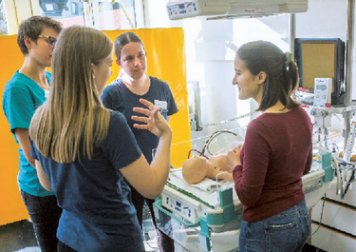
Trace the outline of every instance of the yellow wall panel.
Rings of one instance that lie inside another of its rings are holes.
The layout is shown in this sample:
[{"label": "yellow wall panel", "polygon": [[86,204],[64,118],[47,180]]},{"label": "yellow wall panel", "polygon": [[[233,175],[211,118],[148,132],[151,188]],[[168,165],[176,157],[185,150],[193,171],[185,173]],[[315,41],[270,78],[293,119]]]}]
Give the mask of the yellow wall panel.
[{"label": "yellow wall panel", "polygon": [[0,150],[1,154],[0,163],[0,225],[1,225],[28,218],[28,214],[20,194],[17,182],[17,175],[19,168],[19,156],[18,152],[19,146],[15,142],[15,140],[10,131],[10,127],[2,110],[2,98],[5,85],[9,79],[13,76],[14,72],[22,66],[24,58],[16,42],[17,37],[15,34],[10,36],[0,36],[0,67],[1,71],[0,78],[0,93],[1,101],[0,124]]},{"label": "yellow wall panel", "polygon": [[[186,160],[188,152],[191,148],[187,90],[184,42],[184,36],[182,28],[163,28],[161,29],[146,29],[130,30],[134,32],[143,40],[147,54],[147,74],[158,78],[168,83],[171,89],[178,107],[179,112],[171,117],[170,125],[173,131],[172,156],[172,165],[176,168],[181,167],[182,163]],[[27,212],[20,195],[17,183],[18,163],[19,156],[18,151],[19,147],[15,142],[8,123],[2,110],[0,113],[0,125],[1,129],[0,138],[0,149],[1,153],[0,166],[0,225],[1,225],[28,218]],[[10,36],[0,36],[0,68],[2,73],[0,75],[0,97],[2,98],[3,91],[6,83],[22,65],[24,58],[19,49],[16,40],[16,35]],[[117,31],[104,31],[114,42],[115,38],[122,33],[129,30],[119,30]],[[108,83],[114,80],[117,76],[120,68],[114,63],[112,69],[113,73]]]},{"label": "yellow wall panel", "polygon": [[315,78],[333,78],[335,75],[335,44],[314,44],[302,43],[302,63],[303,83],[303,87],[308,88],[314,88]]}]

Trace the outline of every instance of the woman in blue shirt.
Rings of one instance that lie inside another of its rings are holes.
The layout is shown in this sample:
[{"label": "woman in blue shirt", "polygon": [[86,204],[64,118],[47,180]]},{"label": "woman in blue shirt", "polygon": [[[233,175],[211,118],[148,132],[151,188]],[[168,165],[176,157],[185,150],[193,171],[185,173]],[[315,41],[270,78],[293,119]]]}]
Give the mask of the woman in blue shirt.
[{"label": "woman in blue shirt", "polygon": [[[131,109],[140,105],[140,98],[148,100],[156,106],[154,107],[159,107],[162,114],[169,123],[170,116],[178,112],[176,104],[169,86],[166,82],[152,76],[146,75],[147,67],[147,61],[146,54],[142,40],[134,32],[125,32],[116,38],[115,43],[115,49],[116,63],[120,66],[121,70],[118,78],[105,88],[101,97],[104,105],[108,108],[123,113],[148,163],[152,161],[153,150],[157,147],[158,141],[158,137],[147,131],[138,130],[134,128],[134,122],[131,117],[137,114]],[[157,227],[154,214],[153,207],[154,200],[145,198],[133,187],[131,187],[131,198],[137,212],[137,216],[140,224],[142,227],[143,211],[143,206],[145,201],[148,206],[157,235],[157,243],[161,252],[170,252],[174,251],[174,241]]]}]

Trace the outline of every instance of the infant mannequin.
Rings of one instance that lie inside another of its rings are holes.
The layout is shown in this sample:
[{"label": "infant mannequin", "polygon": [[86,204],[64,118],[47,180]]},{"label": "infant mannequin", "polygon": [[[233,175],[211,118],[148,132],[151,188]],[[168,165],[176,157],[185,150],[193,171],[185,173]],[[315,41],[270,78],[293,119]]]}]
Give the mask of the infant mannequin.
[{"label": "infant mannequin", "polygon": [[208,159],[198,156],[194,156],[190,158],[183,163],[182,170],[182,175],[185,181],[189,184],[196,184],[202,181],[205,177],[216,180],[216,175],[219,174],[217,178],[220,179],[225,179],[232,180],[233,176],[230,169],[227,165],[226,160],[226,154],[219,154],[215,155]]},{"label": "infant mannequin", "polygon": [[[356,162],[356,155],[355,154],[350,157],[350,161],[355,162]],[[344,154],[342,150],[339,154],[339,157],[342,158],[344,157]]]}]

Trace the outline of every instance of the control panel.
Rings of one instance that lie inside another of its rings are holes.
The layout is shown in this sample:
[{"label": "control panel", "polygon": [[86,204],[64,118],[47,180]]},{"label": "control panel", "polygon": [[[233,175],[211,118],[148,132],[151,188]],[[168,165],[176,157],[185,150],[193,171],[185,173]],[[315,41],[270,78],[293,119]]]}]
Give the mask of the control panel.
[{"label": "control panel", "polygon": [[314,101],[313,105],[316,106],[320,106],[325,107],[331,106],[331,101],[332,83],[332,79],[330,78],[315,78],[314,81]]},{"label": "control panel", "polygon": [[168,3],[167,6],[168,14],[170,19],[179,19],[189,17],[193,17],[199,14],[200,13],[198,8],[195,2],[191,2],[187,1],[188,2],[178,3]]},{"label": "control panel", "polygon": [[199,221],[199,218],[195,209],[191,206],[182,200],[171,196],[170,195],[162,194],[162,206],[174,212],[180,216],[184,219],[185,219],[192,223],[195,223]]}]

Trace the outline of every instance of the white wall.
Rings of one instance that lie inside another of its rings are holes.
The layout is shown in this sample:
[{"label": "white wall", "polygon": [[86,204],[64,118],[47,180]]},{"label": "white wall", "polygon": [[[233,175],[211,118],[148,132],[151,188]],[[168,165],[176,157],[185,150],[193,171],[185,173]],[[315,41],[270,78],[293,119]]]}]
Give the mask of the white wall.
[{"label": "white wall", "polygon": [[[179,26],[183,27],[185,34],[187,77],[187,81],[196,81],[200,82],[202,118],[203,125],[237,117],[250,111],[256,107],[255,101],[238,101],[236,88],[231,84],[234,73],[233,66],[233,60],[236,49],[244,43],[255,40],[266,40],[275,43],[284,51],[290,51],[290,14],[258,18],[242,18],[230,20],[212,20],[208,21],[203,18],[194,18],[177,21],[169,21],[166,9],[166,0],[148,0],[146,7],[149,27],[174,27]],[[339,38],[346,42],[347,6],[347,0],[309,0],[309,8],[307,12],[296,14],[296,37],[315,38]],[[192,132],[192,138],[206,134],[210,134],[219,129],[229,129],[237,126],[237,122],[211,127],[204,127],[203,132]],[[239,125],[246,126],[251,118],[239,120]],[[339,120],[334,123],[334,128],[340,128]],[[356,87],[352,97],[356,97]],[[353,69],[355,73],[355,63]]]}]

